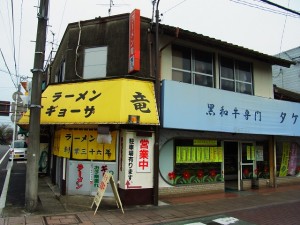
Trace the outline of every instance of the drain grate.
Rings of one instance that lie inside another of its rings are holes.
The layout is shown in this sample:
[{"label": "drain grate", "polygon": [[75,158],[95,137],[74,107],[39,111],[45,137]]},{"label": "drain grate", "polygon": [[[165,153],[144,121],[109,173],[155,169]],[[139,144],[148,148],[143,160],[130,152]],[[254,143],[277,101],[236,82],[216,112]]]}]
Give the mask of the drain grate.
[{"label": "drain grate", "polygon": [[46,225],[64,225],[77,224],[82,223],[82,222],[78,216],[74,214],[69,214],[67,215],[61,215],[47,216],[43,216],[43,218],[45,222]]}]

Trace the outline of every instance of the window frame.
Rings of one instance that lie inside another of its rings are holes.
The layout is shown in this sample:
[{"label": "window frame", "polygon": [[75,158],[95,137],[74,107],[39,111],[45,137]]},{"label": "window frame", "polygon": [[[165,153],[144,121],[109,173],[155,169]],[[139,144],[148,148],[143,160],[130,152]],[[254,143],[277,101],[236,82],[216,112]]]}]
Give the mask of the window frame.
[{"label": "window frame", "polygon": [[[214,88],[215,86],[215,72],[214,68],[215,62],[214,57],[214,53],[197,49],[190,48],[178,45],[172,45],[172,80],[202,86],[210,87]],[[180,68],[174,67],[174,50],[182,51],[189,51],[189,56],[190,54],[189,61],[190,61],[189,70],[182,68]],[[197,71],[196,70],[196,66],[197,62],[202,62],[198,60],[196,60],[196,53],[205,54],[203,55],[210,56],[211,60],[211,74],[203,72]],[[211,85],[206,85],[199,83],[196,82],[197,78],[197,76],[202,76],[206,79],[202,81],[205,81],[208,77],[211,82]],[[182,79],[174,79],[174,72],[177,72],[182,73],[181,78]],[[188,78],[186,82],[184,78],[185,77],[186,77],[188,73],[189,77],[189,80]]]},{"label": "window frame", "polygon": [[[108,46],[95,46],[91,47],[85,47],[83,51],[84,56],[83,61],[83,69],[82,73],[83,75],[83,79],[89,79],[102,78],[106,77],[107,69],[107,62],[108,50]],[[98,51],[94,51],[94,54],[98,54],[99,57],[104,59],[104,62],[96,61],[92,61],[95,62],[99,62],[97,63],[91,63],[91,62],[88,64],[87,60],[93,52],[92,49],[96,49],[95,50],[99,49]],[[87,70],[88,67],[90,67],[92,66],[97,69],[90,70]],[[93,74],[91,74],[91,71],[98,71]],[[105,52],[105,55],[100,53],[102,53]],[[97,68],[98,66],[98,70]]]},{"label": "window frame", "polygon": [[55,82],[57,83],[61,83],[65,81],[65,76],[66,66],[66,62],[64,58],[61,63],[58,71],[56,75],[55,76]]},{"label": "window frame", "polygon": [[[230,57],[223,56],[219,56],[219,71],[220,89],[234,92],[243,94],[254,95],[254,91],[253,72],[253,64],[249,62],[244,61],[235,59]],[[231,68],[233,74],[232,78],[231,78],[227,76],[222,76],[222,71],[224,70],[225,66],[223,68],[222,63],[222,59],[223,61],[228,60],[232,62],[233,68]],[[242,71],[239,66],[239,65],[243,64],[247,64],[249,70],[248,71],[244,70],[246,76],[245,79],[247,80],[240,80],[242,79],[237,77],[240,76],[240,75],[238,71]],[[229,88],[227,89],[223,87],[222,87],[224,81],[231,82],[232,82],[234,91]],[[246,88],[245,91],[241,91],[239,85],[242,85],[240,84],[247,86],[245,87],[249,86],[250,84],[250,93],[249,91],[249,87],[248,90]],[[250,76],[250,81],[246,81],[248,80]]]}]

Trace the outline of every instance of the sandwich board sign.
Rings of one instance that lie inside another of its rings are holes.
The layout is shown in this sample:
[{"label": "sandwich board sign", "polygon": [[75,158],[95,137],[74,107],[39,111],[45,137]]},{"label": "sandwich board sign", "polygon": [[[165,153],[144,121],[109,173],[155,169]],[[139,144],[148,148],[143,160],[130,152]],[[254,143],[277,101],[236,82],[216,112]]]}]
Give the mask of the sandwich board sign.
[{"label": "sandwich board sign", "polygon": [[99,186],[97,192],[95,196],[92,204],[91,207],[92,208],[94,204],[96,205],[96,209],[94,213],[94,215],[95,215],[101,202],[103,196],[107,187],[107,186],[109,182],[113,191],[117,206],[119,209],[121,206],[121,209],[124,215],[124,212],[120,198],[118,194],[117,190],[112,174],[108,172],[105,172],[101,181],[99,184]]}]

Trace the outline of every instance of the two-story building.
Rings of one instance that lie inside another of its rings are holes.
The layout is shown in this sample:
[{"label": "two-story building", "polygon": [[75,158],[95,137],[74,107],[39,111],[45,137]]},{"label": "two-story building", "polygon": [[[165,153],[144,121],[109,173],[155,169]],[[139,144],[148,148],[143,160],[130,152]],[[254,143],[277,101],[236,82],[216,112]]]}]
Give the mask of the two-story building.
[{"label": "two-story building", "polygon": [[[42,96],[41,125],[50,127],[51,133],[50,147],[51,155],[51,174],[54,182],[60,186],[63,194],[75,194],[92,195],[96,191],[103,172],[110,171],[118,182],[118,190],[122,201],[125,205],[142,204],[156,204],[160,195],[190,192],[224,191],[228,189],[243,190],[251,187],[252,178],[259,177],[260,185],[275,187],[277,183],[287,177],[297,181],[300,163],[300,128],[298,119],[300,104],[274,99],[272,79],[272,64],[288,68],[293,62],[264,54],[232,44],[179,28],[159,24],[158,34],[154,29],[156,24],[148,18],[141,17],[138,9],[131,13],[73,23],[68,25],[53,62],[50,67],[48,85]],[[159,66],[155,64],[158,55]],[[159,40],[157,49],[155,41]]]}]

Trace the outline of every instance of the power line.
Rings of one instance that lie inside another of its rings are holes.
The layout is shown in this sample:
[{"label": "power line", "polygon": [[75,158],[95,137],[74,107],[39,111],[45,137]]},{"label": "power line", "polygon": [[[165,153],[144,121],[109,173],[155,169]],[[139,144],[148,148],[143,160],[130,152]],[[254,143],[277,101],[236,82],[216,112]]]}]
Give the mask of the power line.
[{"label": "power line", "polygon": [[[8,20],[8,28],[10,28],[8,33],[7,31],[8,35],[9,33],[8,41],[12,41],[12,37],[11,34],[12,34],[11,30],[12,24],[11,25],[10,20]],[[9,8],[8,1],[6,5],[7,11],[7,17],[9,17],[9,10],[10,12]],[[11,42],[10,44],[12,44]]]},{"label": "power line", "polygon": [[3,59],[6,67],[10,75],[12,81],[15,87],[16,89],[17,87],[17,85],[14,81],[12,77],[12,75],[9,69],[4,56],[2,51],[0,47],[0,51]]},{"label": "power line", "polygon": [[[271,8],[256,4],[241,0],[229,0],[232,2],[243,5],[247,6],[261,10],[268,12],[274,13],[277,14],[291,17],[295,18],[299,18],[300,17],[291,13],[286,12],[277,10]],[[255,0],[253,1],[257,1],[261,2],[260,0]]]},{"label": "power line", "polygon": [[[59,29],[57,38],[58,37],[59,39],[62,24],[65,13],[65,11],[67,3],[68,0],[65,0],[65,2],[63,10],[61,19]],[[57,40],[56,45],[58,41],[59,40]]]},{"label": "power line", "polygon": [[33,78],[26,75],[22,75],[18,74],[17,76],[17,74],[13,74],[9,72],[0,68],[1,73],[2,72],[10,75],[11,74],[12,76],[19,77],[24,79]]},{"label": "power line", "polygon": [[265,3],[279,8],[292,13],[297,15],[300,16],[300,13],[296,11],[290,9],[274,3],[270,1],[266,0],[260,0],[260,1]]},{"label": "power line", "polygon": [[[282,33],[281,37],[280,46],[280,51],[279,56],[280,58],[280,54],[282,50],[282,46],[283,38],[285,30],[287,18],[287,17],[286,15],[285,20]],[[290,0],[288,2],[288,8],[289,6]]]},{"label": "power line", "polygon": [[17,75],[17,70],[16,55],[15,38],[15,27],[14,23],[15,25],[14,18],[14,9],[13,0],[11,0],[11,10],[12,26],[13,42],[13,56],[14,62],[15,72]]},{"label": "power line", "polygon": [[188,0],[184,0],[180,2],[170,8],[162,13],[163,14],[165,14],[175,8],[180,5],[186,1]]},{"label": "power line", "polygon": [[[18,56],[18,62],[20,62],[20,58],[21,46],[21,42],[22,28],[23,11],[23,0],[22,0],[21,5],[21,12],[20,25],[19,29],[20,29],[19,39],[19,43]],[[19,72],[18,70],[16,74],[20,73]]]}]

